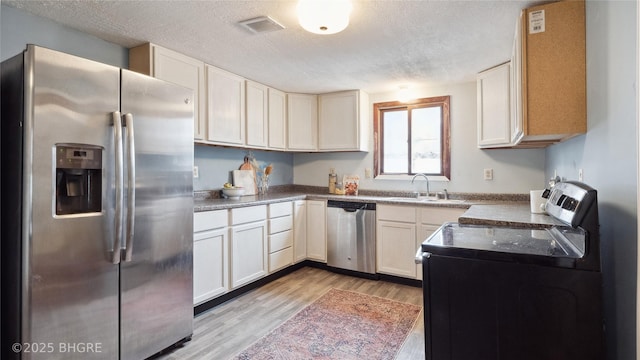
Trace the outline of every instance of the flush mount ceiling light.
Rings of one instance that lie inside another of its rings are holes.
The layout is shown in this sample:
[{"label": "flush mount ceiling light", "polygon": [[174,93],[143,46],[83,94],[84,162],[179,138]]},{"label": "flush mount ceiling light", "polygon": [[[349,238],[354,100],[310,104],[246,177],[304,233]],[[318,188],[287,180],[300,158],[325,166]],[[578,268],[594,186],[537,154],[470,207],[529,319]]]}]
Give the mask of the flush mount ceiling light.
[{"label": "flush mount ceiling light", "polygon": [[412,100],[412,95],[408,87],[409,86],[403,85],[405,86],[400,86],[398,92],[398,101],[403,103]]},{"label": "flush mount ceiling light", "polygon": [[299,0],[297,7],[298,16],[300,25],[306,30],[313,33],[326,35],[338,33],[346,28],[349,23],[349,18],[352,7],[350,0]]}]

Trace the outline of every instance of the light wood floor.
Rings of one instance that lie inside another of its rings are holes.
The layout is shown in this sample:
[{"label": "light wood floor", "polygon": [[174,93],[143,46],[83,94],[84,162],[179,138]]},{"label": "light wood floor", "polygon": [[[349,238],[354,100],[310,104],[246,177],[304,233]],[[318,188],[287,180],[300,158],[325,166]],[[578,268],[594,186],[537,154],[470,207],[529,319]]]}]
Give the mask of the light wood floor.
[{"label": "light wood floor", "polygon": [[[363,279],[339,274],[311,267],[305,267],[198,315],[194,321],[194,332],[192,340],[182,347],[155,359],[168,360],[206,359],[219,360],[228,359],[244,349],[311,303],[331,288],[350,290],[422,306],[422,292],[420,288],[386,282]],[[396,359],[401,360],[417,360],[424,359],[424,328],[422,312],[415,326],[409,335]]]}]

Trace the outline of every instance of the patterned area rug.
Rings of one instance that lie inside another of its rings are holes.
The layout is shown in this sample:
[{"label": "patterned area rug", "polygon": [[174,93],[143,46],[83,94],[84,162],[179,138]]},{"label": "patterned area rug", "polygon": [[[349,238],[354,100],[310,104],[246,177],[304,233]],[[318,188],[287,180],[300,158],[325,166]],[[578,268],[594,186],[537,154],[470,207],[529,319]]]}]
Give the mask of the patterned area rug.
[{"label": "patterned area rug", "polygon": [[366,359],[371,360],[394,359],[402,344],[414,325],[421,307],[369,295],[337,289],[331,289],[316,301],[299,312],[283,324],[239,354],[233,359],[246,360],[299,360],[303,359],[344,360]]}]

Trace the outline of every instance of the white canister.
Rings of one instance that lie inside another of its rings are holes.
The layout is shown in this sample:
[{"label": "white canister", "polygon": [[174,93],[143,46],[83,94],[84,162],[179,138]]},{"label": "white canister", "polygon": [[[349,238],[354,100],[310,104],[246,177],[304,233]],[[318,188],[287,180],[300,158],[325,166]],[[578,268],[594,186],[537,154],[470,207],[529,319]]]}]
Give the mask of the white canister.
[{"label": "white canister", "polygon": [[531,213],[545,213],[545,206],[547,199],[543,198],[542,195],[544,191],[545,190],[531,190],[530,193],[530,203]]}]

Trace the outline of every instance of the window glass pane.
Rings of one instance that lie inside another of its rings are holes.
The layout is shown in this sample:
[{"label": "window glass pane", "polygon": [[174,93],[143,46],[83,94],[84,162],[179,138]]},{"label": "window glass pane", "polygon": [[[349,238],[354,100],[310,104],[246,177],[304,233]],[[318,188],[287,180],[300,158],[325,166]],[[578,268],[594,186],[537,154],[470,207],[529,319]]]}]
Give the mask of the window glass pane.
[{"label": "window glass pane", "polygon": [[408,129],[407,110],[397,110],[393,111],[383,111],[383,149],[384,147],[383,170],[384,173],[406,173],[408,168]]},{"label": "window glass pane", "polygon": [[411,172],[416,173],[437,174],[441,173],[441,106],[413,109],[411,115],[411,136],[412,134],[411,145],[412,152],[411,156],[412,162]]}]

